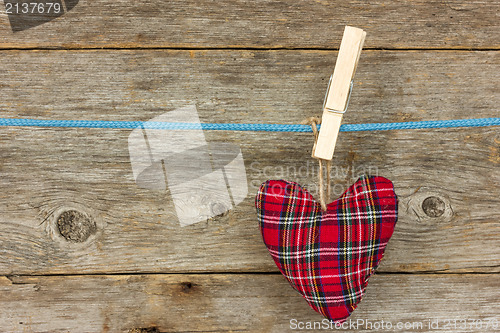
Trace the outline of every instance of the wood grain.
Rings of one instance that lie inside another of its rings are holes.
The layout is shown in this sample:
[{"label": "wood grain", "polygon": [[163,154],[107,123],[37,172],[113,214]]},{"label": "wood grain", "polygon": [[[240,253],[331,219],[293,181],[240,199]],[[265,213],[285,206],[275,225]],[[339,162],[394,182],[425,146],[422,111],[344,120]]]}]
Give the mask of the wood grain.
[{"label": "wood grain", "polygon": [[[451,1],[371,1],[171,0],[167,1],[81,0],[71,11],[43,25],[14,33],[0,4],[0,117],[50,119],[129,120],[146,121],[179,107],[196,104],[201,122],[298,124],[307,117],[318,116],[345,24],[361,28],[369,33],[356,75],[352,99],[343,123],[362,123],[498,117],[500,98],[497,73],[500,63],[499,2],[495,0]],[[128,142],[132,130],[0,127],[0,332],[291,332],[290,321],[320,325],[323,318],[312,310],[278,272],[261,239],[252,200],[259,185],[267,179],[280,178],[297,181],[316,195],[317,164],[311,159],[312,133],[204,132],[208,142],[220,147],[220,141],[241,148],[246,168],[248,194],[242,202],[228,212],[191,226],[180,227],[168,182],[165,190],[140,189],[133,178]],[[366,296],[350,319],[363,326],[340,331],[366,332],[385,331],[380,322],[417,326],[390,329],[395,332],[418,331],[476,332],[498,330],[500,254],[500,138],[498,127],[399,131],[340,133],[333,162],[334,197],[339,195],[363,173],[385,176],[393,181],[399,198],[399,221],[377,274],[371,278]],[[187,175],[196,175],[198,160],[176,161]],[[163,163],[167,177],[172,164]]]},{"label": "wood grain", "polygon": [[[298,123],[311,116],[321,116],[324,95],[334,66],[337,53],[332,51],[255,51],[221,50],[209,51],[124,50],[118,51],[0,51],[0,58],[6,70],[0,72],[1,92],[0,107],[3,117],[110,120],[149,120],[167,111],[189,104],[197,104],[201,122],[286,123]],[[452,51],[420,52],[364,51],[359,62],[348,112],[344,115],[344,123],[388,122],[493,117],[498,116],[500,101],[500,88],[496,84],[500,62],[500,52],[456,52]]]},{"label": "wood grain", "polygon": [[449,1],[404,0],[395,2],[386,0],[362,1],[281,1],[261,0],[257,1],[225,0],[215,2],[208,0],[191,0],[187,1],[173,0],[132,2],[123,0],[99,0],[89,1],[81,0],[71,11],[52,21],[30,29],[12,33],[7,16],[3,11],[0,17],[0,48],[228,48],[319,48],[334,49],[338,48],[344,25],[350,25],[364,29],[368,34],[365,48],[434,49],[498,49],[500,45],[498,12],[500,5],[497,0]]},{"label": "wood grain", "polygon": [[[274,178],[294,179],[314,191],[316,181],[315,164],[311,158],[312,134],[205,132],[208,142],[224,141],[241,147],[247,170],[249,192],[244,202],[223,216],[180,229],[169,191],[154,191],[137,188],[132,175],[127,142],[131,130],[0,128],[0,185],[3,191],[0,197],[0,274],[52,274],[158,272],[266,272],[277,271],[260,238],[252,198],[261,182]],[[147,120],[187,103],[196,102],[202,122],[276,122],[297,123],[321,110],[321,101],[334,52],[180,51],[35,51],[29,52],[7,51],[0,54],[2,63],[10,63],[8,70],[0,73],[3,97],[0,103],[4,116],[60,119]],[[492,128],[341,133],[334,161],[334,191],[337,196],[362,173],[379,174],[394,181],[400,200],[400,219],[380,270],[388,272],[499,272],[500,256],[498,252],[500,183],[498,129]],[[500,95],[494,81],[500,56],[498,52],[392,52],[370,51],[361,62],[350,110],[344,118],[347,123],[497,116]],[[60,233],[56,223],[60,214],[71,209],[90,217],[92,232],[84,243],[69,242]],[[445,207],[443,215],[431,218],[421,206],[427,197],[438,197]]]},{"label": "wood grain", "polygon": [[[268,179],[284,178],[297,181],[316,193],[316,163],[310,158],[312,135],[281,133],[263,135],[259,133],[206,132],[208,142],[225,141],[241,146],[247,170],[249,192],[245,200],[224,216],[181,228],[177,219],[169,191],[155,191],[138,188],[132,175],[127,145],[128,130],[1,128],[0,135],[2,161],[0,185],[4,190],[0,203],[2,214],[0,218],[0,273],[5,274],[63,274],[134,272],[240,272],[277,271],[260,238],[253,200],[259,184]],[[500,271],[500,256],[498,252],[499,214],[498,130],[492,128],[476,129],[397,131],[374,133],[341,133],[333,167],[334,194],[339,195],[362,173],[379,174],[394,181],[400,201],[399,221],[379,270],[395,272],[440,271],[457,272]],[[91,216],[98,229],[85,243],[71,243],[61,236],[56,227],[57,217],[65,210],[75,210]],[[433,196],[440,198],[447,205],[444,214],[438,217],[429,217],[422,209],[423,200]]]},{"label": "wood grain", "polygon": [[[312,310],[298,293],[293,290],[281,275],[246,274],[240,275],[209,274],[205,275],[146,275],[90,276],[0,277],[0,308],[1,332],[126,332],[138,328],[148,328],[155,332],[292,332],[295,324],[324,325],[323,317]],[[385,326],[391,323],[393,332],[429,331],[430,322],[447,332],[463,332],[494,331],[493,325],[498,323],[500,288],[496,275],[377,275],[371,278],[365,296],[350,318],[352,326],[338,331],[361,332],[386,331],[375,328],[383,322]],[[414,329],[397,329],[398,322],[402,325],[414,325]],[[464,318],[467,325],[466,329],[459,329],[463,323]],[[483,326],[478,330],[475,325],[481,322]]]}]

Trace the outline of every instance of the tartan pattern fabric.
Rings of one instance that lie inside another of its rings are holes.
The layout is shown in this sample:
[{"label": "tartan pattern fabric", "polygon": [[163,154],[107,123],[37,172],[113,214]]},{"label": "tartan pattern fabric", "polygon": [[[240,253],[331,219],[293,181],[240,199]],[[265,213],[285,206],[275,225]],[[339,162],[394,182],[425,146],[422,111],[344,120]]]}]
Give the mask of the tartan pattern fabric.
[{"label": "tartan pattern fabric", "polygon": [[270,180],[262,184],[257,194],[255,203],[263,239],[278,268],[294,289],[298,291],[315,311],[336,322],[342,322],[349,316],[363,297],[367,283],[382,258],[387,243],[392,235],[397,219],[397,199],[392,182],[382,177],[373,177],[363,176],[356,181],[341,197],[328,205],[326,211],[322,213],[320,205],[309,192],[296,183],[282,180]]}]

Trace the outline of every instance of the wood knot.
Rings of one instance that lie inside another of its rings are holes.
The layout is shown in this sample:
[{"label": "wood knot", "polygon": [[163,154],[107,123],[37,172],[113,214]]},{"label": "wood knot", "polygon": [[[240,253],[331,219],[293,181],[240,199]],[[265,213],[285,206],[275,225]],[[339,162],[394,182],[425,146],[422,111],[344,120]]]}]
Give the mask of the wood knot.
[{"label": "wood knot", "polygon": [[80,212],[76,210],[68,210],[61,213],[57,219],[57,227],[60,233],[67,241],[81,243],[86,241],[89,237],[97,232],[97,226],[95,222],[89,215]]},{"label": "wood knot", "polygon": [[451,221],[454,215],[453,207],[449,198],[444,191],[430,188],[419,188],[417,191],[405,198],[402,198],[400,202],[400,216],[403,216],[406,212],[410,214],[411,218],[416,217],[419,222],[428,224],[434,226],[438,223],[448,222]]},{"label": "wood knot", "polygon": [[217,202],[215,202],[210,205],[210,209],[213,217],[221,217],[227,214],[229,210],[229,208],[223,203]]},{"label": "wood knot", "polygon": [[422,204],[422,208],[424,212],[427,216],[435,218],[443,215],[445,211],[446,207],[445,203],[443,200],[436,196],[430,196],[423,200]]}]

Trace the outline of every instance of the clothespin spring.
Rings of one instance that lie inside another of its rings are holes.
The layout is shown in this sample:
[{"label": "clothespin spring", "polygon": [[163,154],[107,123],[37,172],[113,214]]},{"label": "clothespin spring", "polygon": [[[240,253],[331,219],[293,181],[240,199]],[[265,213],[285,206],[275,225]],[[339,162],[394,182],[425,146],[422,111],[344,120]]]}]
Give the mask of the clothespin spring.
[{"label": "clothespin spring", "polygon": [[327,98],[329,94],[330,89],[333,76],[333,73],[330,77],[326,92],[325,91],[325,95],[322,109],[325,110],[325,109],[331,112],[342,114],[343,114],[347,111],[349,104],[353,87],[353,81],[355,80],[351,80],[350,83],[349,93],[347,98],[347,102],[345,107],[344,110],[333,110],[335,109],[326,108],[326,104]]}]

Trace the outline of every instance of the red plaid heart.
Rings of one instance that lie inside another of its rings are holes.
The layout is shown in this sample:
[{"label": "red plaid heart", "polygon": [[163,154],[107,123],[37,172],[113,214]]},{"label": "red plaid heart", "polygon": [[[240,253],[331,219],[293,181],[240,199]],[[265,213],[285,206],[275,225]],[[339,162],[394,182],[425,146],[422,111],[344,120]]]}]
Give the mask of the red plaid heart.
[{"label": "red plaid heart", "polygon": [[296,183],[282,180],[271,180],[262,184],[256,197],[256,204],[263,240],[280,271],[287,279],[294,289],[301,293],[312,308],[333,321],[342,322],[352,313],[364,294],[368,279],[373,273],[382,258],[387,243],[392,235],[397,219],[397,198],[391,182],[383,177],[368,177],[364,176],[357,181],[338,199],[327,206],[327,211],[322,213],[320,205],[309,192]]}]

